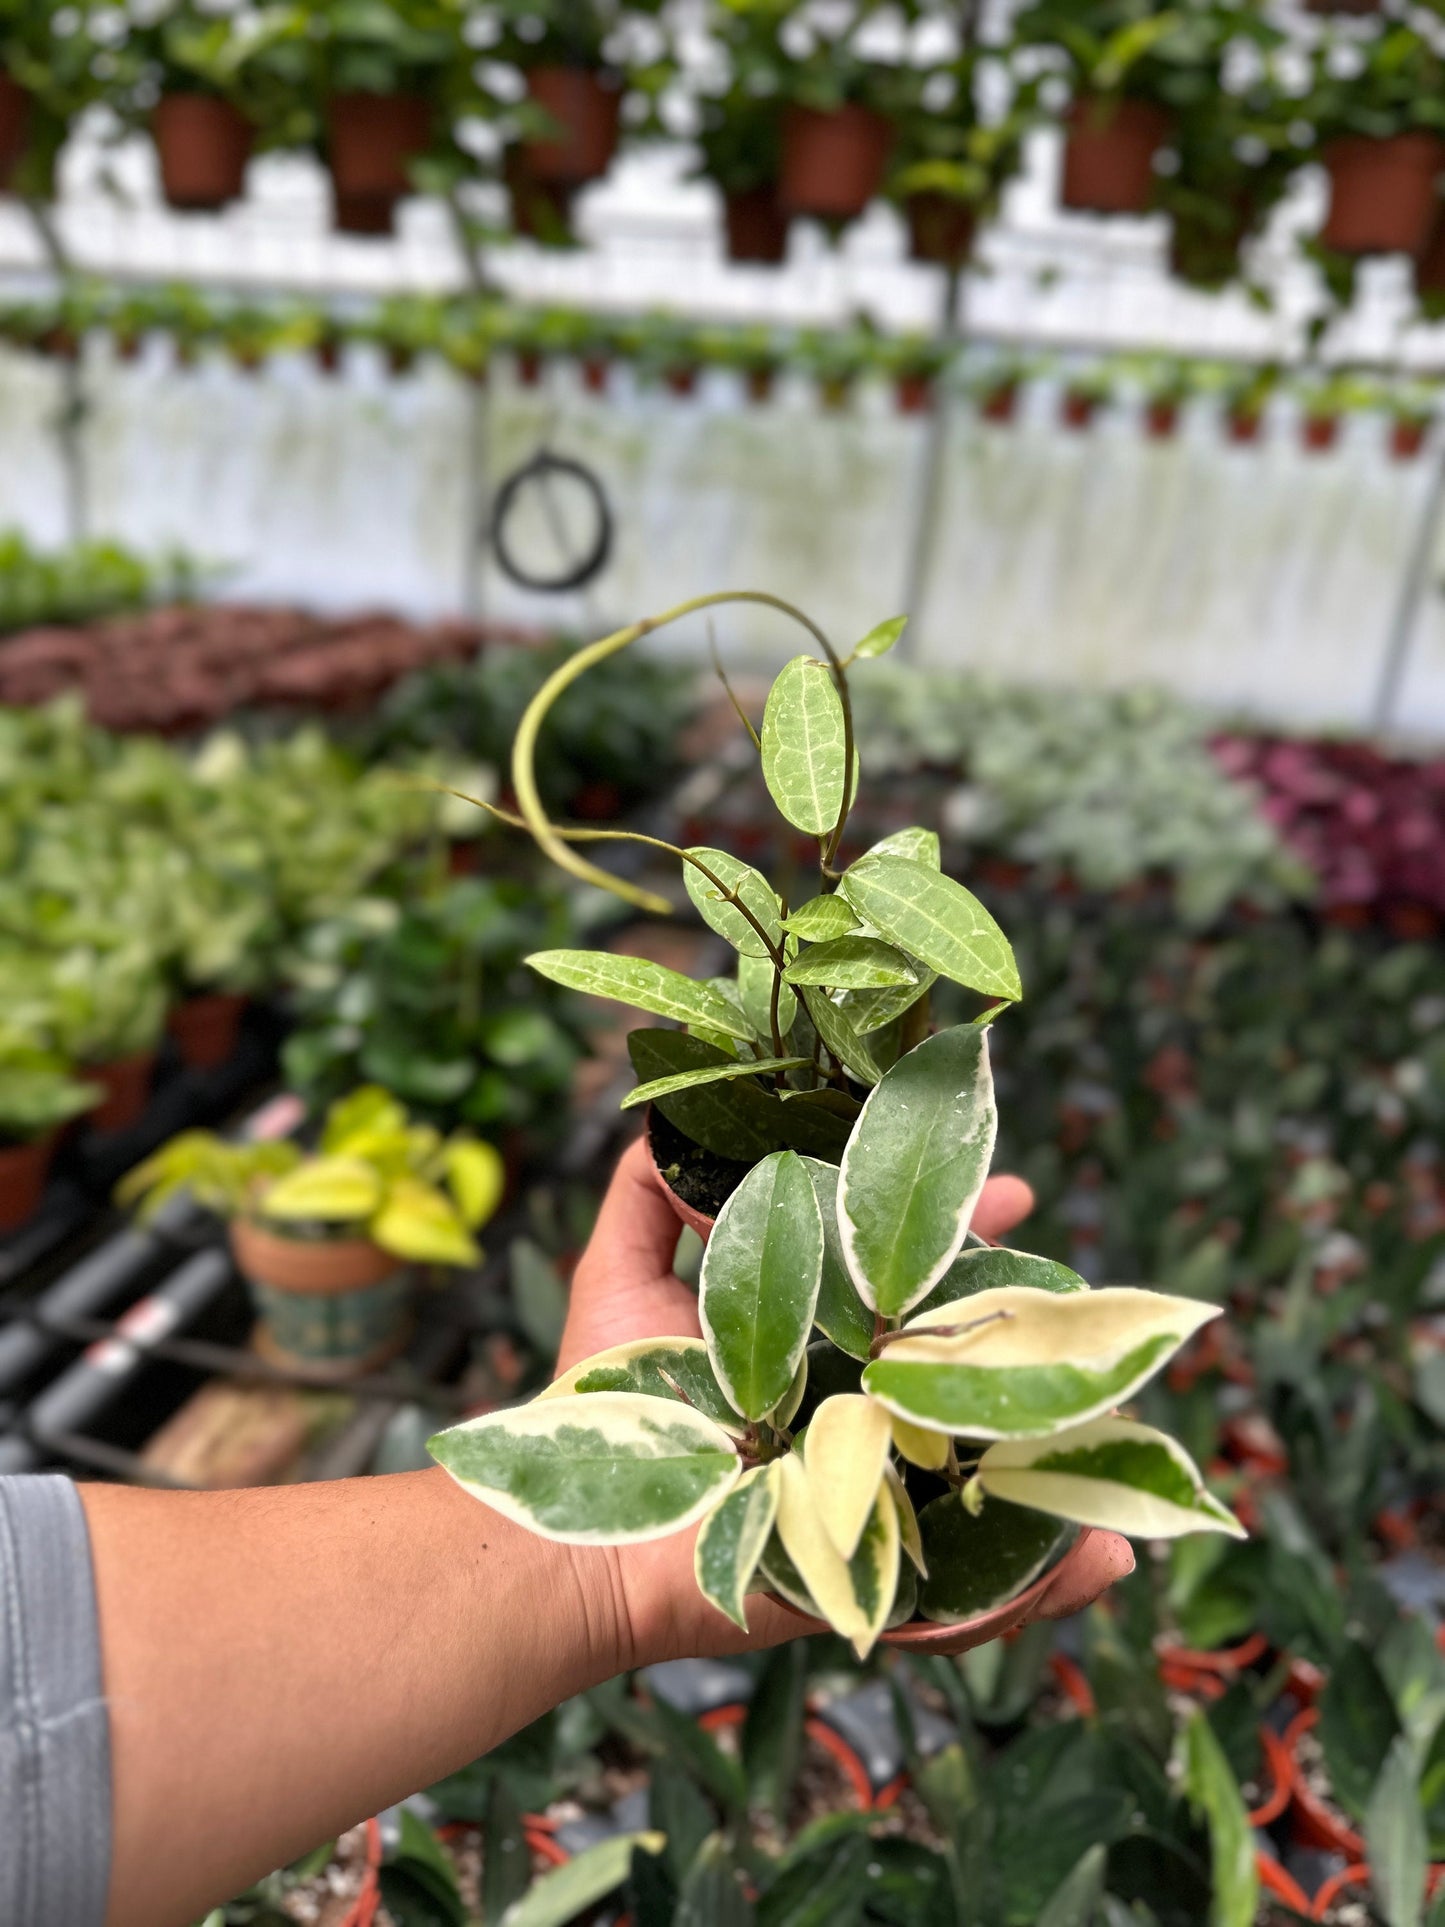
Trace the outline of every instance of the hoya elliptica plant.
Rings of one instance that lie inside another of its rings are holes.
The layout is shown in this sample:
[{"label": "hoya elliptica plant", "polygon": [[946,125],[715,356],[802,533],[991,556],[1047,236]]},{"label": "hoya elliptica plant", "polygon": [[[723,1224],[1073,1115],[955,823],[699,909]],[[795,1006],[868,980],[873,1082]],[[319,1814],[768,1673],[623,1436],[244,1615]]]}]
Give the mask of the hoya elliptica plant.
[{"label": "hoya elliptica plant", "polygon": [[[907,827],[845,864],[840,855],[858,780],[847,671],[893,646],[903,621],[881,623],[843,661],[809,620],[768,596],[706,597],[583,649],[545,684],[520,725],[511,772],[523,823],[564,868],[652,910],[673,904],[586,861],[575,845],[611,836],[649,843],[678,862],[691,904],[737,954],[730,974],[703,982],[645,960],[584,951],[546,951],[529,960],[544,977],[666,1020],[629,1038],[639,1082],[623,1105],[651,1105],[672,1135],[663,1177],[718,1199],[699,1282],[701,1337],[634,1341],[577,1364],[529,1404],[461,1423],[431,1440],[432,1455],[476,1498],[540,1535],[575,1544],[629,1544],[698,1526],[694,1568],[704,1596],[742,1627],[747,1593],[763,1588],[832,1625],[864,1657],[885,1630],[915,1618],[955,1625],[1009,1602],[1061,1557],[1084,1524],[1150,1537],[1241,1529],[1177,1442],[1119,1410],[1219,1308],[1146,1290],[1098,1289],[1057,1262],[984,1244],[969,1227],[990,1166],[996,1126],[988,1031],[1022,992],[1011,946],[980,901],[941,870],[937,835]],[[769,602],[804,623],[818,648],[782,669],[753,737],[767,791],[787,824],[818,843],[817,891],[795,907],[763,874],[722,849],[677,847],[625,832],[563,830],[544,815],[532,771],[534,744],[550,703],[589,666],[677,616],[727,599]],[[929,995],[941,977],[980,998],[974,1020],[934,1030]]]}]

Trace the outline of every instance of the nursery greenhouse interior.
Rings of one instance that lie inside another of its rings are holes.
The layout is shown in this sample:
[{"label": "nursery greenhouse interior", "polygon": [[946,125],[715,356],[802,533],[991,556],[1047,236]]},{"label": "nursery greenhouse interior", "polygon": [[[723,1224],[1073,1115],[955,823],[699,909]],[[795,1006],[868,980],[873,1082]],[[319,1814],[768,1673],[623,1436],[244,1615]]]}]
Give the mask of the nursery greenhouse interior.
[{"label": "nursery greenhouse interior", "polygon": [[0,1927],[1445,1927],[1445,0],[0,0]]}]

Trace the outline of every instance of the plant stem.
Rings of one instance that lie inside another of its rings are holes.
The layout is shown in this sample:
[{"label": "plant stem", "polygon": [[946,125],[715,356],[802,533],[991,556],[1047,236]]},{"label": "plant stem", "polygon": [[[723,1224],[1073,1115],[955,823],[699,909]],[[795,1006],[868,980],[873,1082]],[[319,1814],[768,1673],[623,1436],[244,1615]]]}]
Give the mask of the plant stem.
[{"label": "plant stem", "polygon": [[877,1358],[886,1347],[903,1338],[954,1337],[970,1334],[1003,1321],[1010,1321],[1017,1315],[1009,1309],[1001,1309],[972,1320],[954,1324],[932,1325],[912,1330],[899,1329],[876,1334],[870,1348],[870,1356]]}]

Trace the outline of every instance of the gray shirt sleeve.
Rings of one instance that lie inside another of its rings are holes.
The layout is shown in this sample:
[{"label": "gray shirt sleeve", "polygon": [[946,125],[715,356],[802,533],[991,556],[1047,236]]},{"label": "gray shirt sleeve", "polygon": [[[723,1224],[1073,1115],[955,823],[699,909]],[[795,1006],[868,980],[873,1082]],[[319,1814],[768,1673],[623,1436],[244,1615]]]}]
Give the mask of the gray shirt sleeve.
[{"label": "gray shirt sleeve", "polygon": [[103,1693],[95,1589],[85,1517],[73,1483],[56,1476],[0,1476],[0,1920],[7,1927],[103,1927],[111,1847],[110,1755],[108,1721]]}]

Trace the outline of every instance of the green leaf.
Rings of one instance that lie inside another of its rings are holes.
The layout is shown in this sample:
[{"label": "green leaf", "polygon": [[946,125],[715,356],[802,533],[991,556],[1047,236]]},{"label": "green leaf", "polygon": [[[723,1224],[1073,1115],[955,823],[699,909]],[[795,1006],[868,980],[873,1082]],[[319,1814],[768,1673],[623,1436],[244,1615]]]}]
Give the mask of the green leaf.
[{"label": "green leaf", "polygon": [[861,1300],[846,1267],[837,1216],[837,1196],[840,1174],[837,1167],[814,1159],[805,1159],[820,1209],[824,1232],[824,1254],[819,1292],[813,1321],[832,1343],[853,1358],[865,1362],[869,1357],[875,1326],[874,1314]]},{"label": "green leaf", "polygon": [[789,1392],[805,1350],[819,1288],[823,1251],[823,1228],[817,1200],[806,1168],[795,1152],[772,1153],[751,1169],[720,1210],[703,1258],[699,1307],[703,1331],[718,1380],[734,1407],[746,1417],[758,1421],[776,1409]]},{"label": "green leaf", "polygon": [[581,1851],[575,1858],[543,1877],[501,1917],[500,1927],[568,1927],[578,1916],[619,1887],[627,1877],[634,1849],[658,1855],[666,1846],[662,1835],[644,1831],[613,1836]]},{"label": "green leaf", "polygon": [[534,953],[524,961],[540,975],[569,989],[622,1002],[679,1023],[694,1023],[744,1042],[752,1041],[752,1032],[731,1003],[709,987],[650,960],[582,950],[553,950]]},{"label": "green leaf", "polygon": [[1198,1531],[1219,1531],[1241,1539],[1247,1534],[1231,1513],[1208,1492],[1198,1470],[1181,1445],[1163,1433],[1128,1419],[1104,1417],[1042,1439],[1005,1440],[988,1448],[975,1473],[984,1493],[1063,1518],[1140,1538],[1161,1539]]},{"label": "green leaf", "polygon": [[852,652],[852,658],[858,660],[875,659],[888,653],[896,644],[907,625],[909,617],[905,614],[880,622],[861,639]]},{"label": "green leaf", "polygon": [[936,973],[915,964],[913,982],[872,989],[853,989],[845,991],[840,1000],[838,1008],[857,1034],[865,1040],[875,1032],[885,1028],[917,1004],[932,988],[937,979]]},{"label": "green leaf", "polygon": [[868,855],[860,859],[845,872],[840,887],[862,919],[893,944],[943,976],[973,990],[1014,1001],[1023,995],[1013,951],[993,918],[967,889],[916,858]]},{"label": "green leaf", "polygon": [[1372,1655],[1357,1641],[1351,1640],[1339,1654],[1319,1698],[1318,1736],[1336,1801],[1355,1819],[1364,1817],[1372,1791],[1401,1727],[1396,1709]]},{"label": "green leaf", "polygon": [[805,987],[802,992],[803,1003],[822,1041],[835,1058],[861,1083],[874,1086],[880,1081],[886,1066],[880,1063],[872,1048],[856,1031],[848,1019],[821,987]]},{"label": "green leaf", "polygon": [[483,1839],[482,1876],[483,1918],[497,1919],[505,1909],[524,1895],[532,1880],[531,1855],[525,1839],[521,1805],[509,1786],[506,1776],[499,1773],[493,1778],[488,1792]]},{"label": "green leaf", "polygon": [[[761,1040],[770,1041],[772,1037],[773,994],[776,976],[772,961],[766,957],[755,957],[740,953],[737,966],[737,989],[741,1008]],[[795,1020],[797,1009],[797,996],[784,982],[778,985],[777,1016],[779,1035],[786,1040]],[[793,1040],[793,1049],[810,1047]]]},{"label": "green leaf", "polygon": [[[1016,1287],[978,1294],[963,1307],[946,1306],[915,1318],[862,1375],[863,1388],[900,1417],[931,1430],[984,1439],[1044,1437],[1104,1414],[1130,1396],[1207,1321],[1219,1314],[1219,1307],[1125,1287],[1064,1295]],[[949,1336],[949,1320],[969,1328]]]},{"label": "green leaf", "polygon": [[[741,899],[776,948],[781,946],[782,932],[778,899],[763,875],[728,852],[698,845],[687,853],[705,864],[725,887]],[[768,947],[743,912],[721,895],[715,886],[691,863],[683,865],[686,891],[705,922],[744,956],[767,957]]]},{"label": "green leaf", "polygon": [[733,1860],[725,1836],[715,1833],[703,1843],[682,1886],[671,1927],[752,1927],[756,1915],[742,1883],[742,1870]]},{"label": "green leaf", "polygon": [[938,833],[920,826],[910,826],[891,833],[869,847],[862,860],[877,856],[901,857],[922,862],[936,871],[941,868],[941,845]]},{"label": "green leaf", "polygon": [[835,892],[815,897],[801,906],[784,920],[784,928],[793,935],[811,943],[825,942],[845,935],[857,928],[858,918],[845,898]]},{"label": "green leaf", "polygon": [[981,1291],[1020,1285],[1062,1294],[1089,1290],[1088,1281],[1060,1262],[1004,1247],[973,1246],[962,1249],[939,1281],[918,1307],[919,1314],[965,1299]]},{"label": "green leaf", "polygon": [[786,665],[772,685],[765,707],[762,730],[762,770],[767,787],[782,816],[797,829],[820,837],[833,830],[842,811],[846,776],[844,715],[841,701],[830,670],[810,657],[798,656]]},{"label": "green leaf", "polygon": [[1253,1927],[1259,1895],[1253,1830],[1237,1782],[1202,1709],[1195,1710],[1186,1729],[1185,1791],[1193,1805],[1203,1814],[1211,1843],[1211,1927]]},{"label": "green leaf", "polygon": [[1103,1895],[1107,1850],[1101,1843],[1088,1849],[1038,1915],[1036,1927],[1092,1927]]},{"label": "green leaf", "polygon": [[564,1373],[538,1395],[543,1400],[573,1395],[615,1391],[687,1403],[727,1431],[741,1433],[746,1429],[738,1414],[731,1408],[715,1378],[704,1341],[691,1338],[632,1340],[583,1360]]},{"label": "green leaf", "polygon": [[742,1735],[742,1761],[748,1785],[750,1807],[764,1809],[780,1822],[786,1820],[801,1763],[808,1680],[807,1648],[795,1641],[768,1653],[747,1709]]},{"label": "green leaf", "polygon": [[748,1628],[744,1602],[778,1511],[778,1481],[774,1462],[748,1470],[704,1522],[696,1544],[694,1568],[699,1590],[716,1608],[746,1632]]},{"label": "green leaf", "polygon": [[963,1621],[1011,1600],[1039,1576],[1056,1552],[1074,1536],[1073,1529],[1039,1513],[999,1501],[986,1502],[978,1516],[971,1514],[957,1494],[951,1492],[925,1506],[917,1518],[928,1573],[920,1590],[919,1608],[924,1617],[947,1624]]},{"label": "green leaf", "polygon": [[740,1077],[757,1076],[804,1067],[811,1061],[803,1056],[746,1060],[702,1067],[661,1077],[639,1086],[625,1096],[619,1108],[625,1110],[649,1103],[679,1090],[694,1088]]},{"label": "green leaf", "polygon": [[853,934],[812,945],[784,971],[784,981],[792,985],[810,984],[849,989],[866,989],[906,986],[916,991],[919,987],[918,974],[902,953],[878,939]]},{"label": "green leaf", "polygon": [[1419,1927],[1423,1912],[1429,1861],[1427,1834],[1416,1773],[1414,1751],[1407,1735],[1400,1733],[1392,1743],[1364,1814],[1364,1830],[1372,1887],[1388,1927]]},{"label": "green leaf", "polygon": [[[751,1079],[680,1087],[656,1099],[657,1110],[689,1138],[717,1156],[750,1163],[785,1145],[783,1106],[776,1097],[757,1088]],[[738,1061],[702,1039],[675,1032],[644,1028],[628,1033],[628,1050],[636,1076],[646,1083],[694,1069],[728,1067]]]},{"label": "green leaf", "polygon": [[513,1239],[508,1251],[508,1259],[512,1300],[524,1332],[535,1349],[545,1358],[555,1358],[566,1317],[568,1296],[555,1265],[542,1249],[529,1238],[523,1236]]},{"label": "green leaf", "polygon": [[634,1544],[664,1536],[700,1519],[735,1483],[742,1468],[729,1436],[700,1413],[673,1402],[623,1393],[602,1392],[546,1399],[468,1420],[428,1440],[428,1450],[465,1490],[496,1511],[544,1537],[573,1544]]},{"label": "green leaf", "polygon": [[929,1038],[899,1059],[868,1097],[843,1157],[839,1195],[839,1224],[847,1265],[862,1298],[886,1317],[899,1317],[929,1294],[957,1255],[988,1172],[996,1126],[986,1032],[959,1025]]}]

